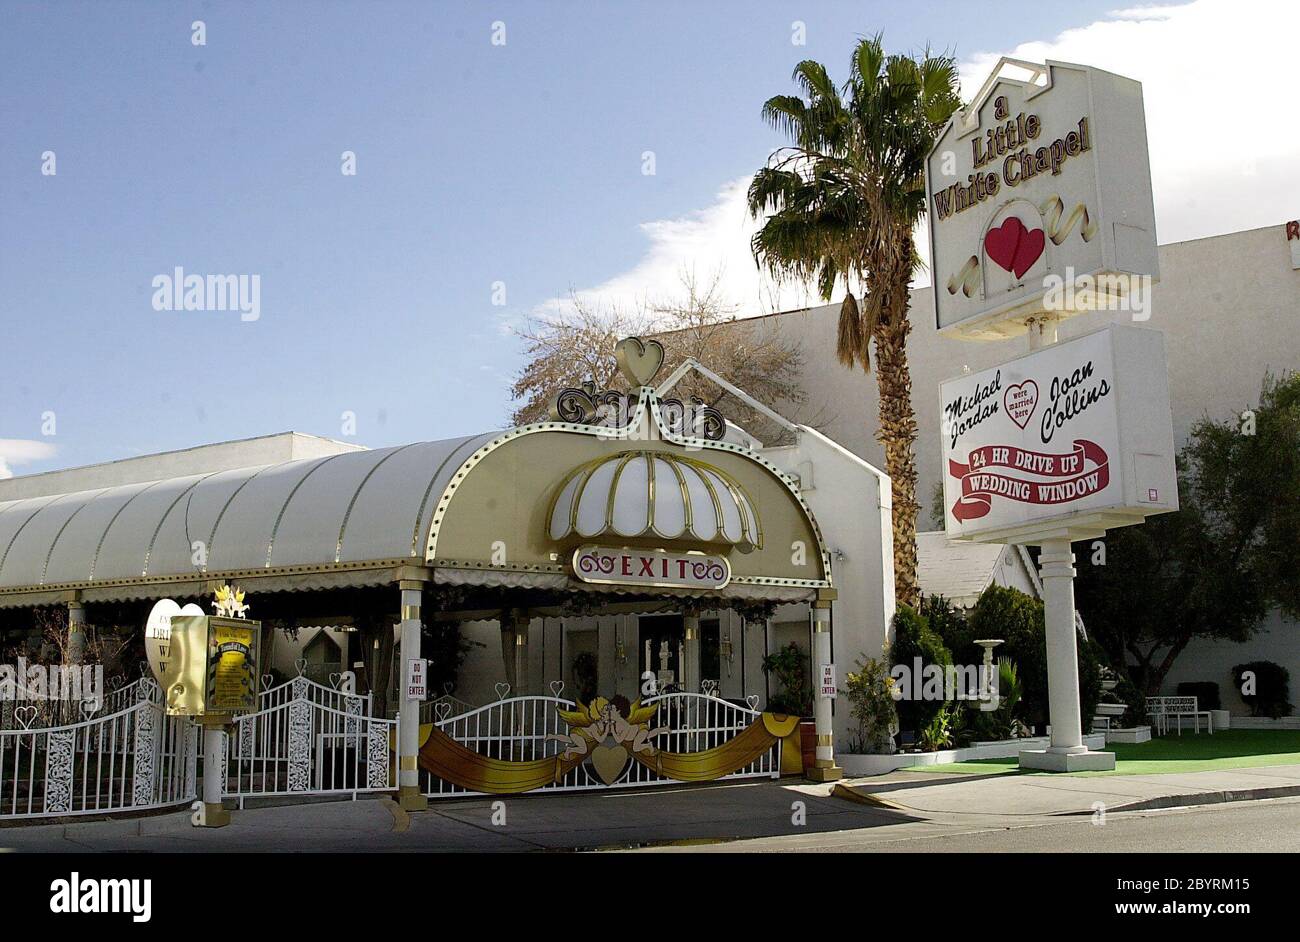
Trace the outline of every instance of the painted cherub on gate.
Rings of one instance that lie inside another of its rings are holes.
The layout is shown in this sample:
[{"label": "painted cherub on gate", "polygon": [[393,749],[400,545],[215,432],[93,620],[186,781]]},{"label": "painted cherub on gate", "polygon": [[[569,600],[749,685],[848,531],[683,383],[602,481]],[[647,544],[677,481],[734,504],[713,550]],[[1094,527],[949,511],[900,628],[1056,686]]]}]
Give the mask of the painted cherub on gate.
[{"label": "painted cherub on gate", "polygon": [[649,725],[657,710],[657,705],[641,706],[640,699],[631,704],[623,695],[617,695],[609,700],[597,696],[586,706],[579,701],[577,711],[557,710],[558,714],[570,727],[570,734],[550,734],[547,739],[567,743],[562,756],[565,761],[587,755],[592,747],[611,739],[632,753],[653,756],[656,752],[652,739],[668,731],[667,727],[651,729]]}]

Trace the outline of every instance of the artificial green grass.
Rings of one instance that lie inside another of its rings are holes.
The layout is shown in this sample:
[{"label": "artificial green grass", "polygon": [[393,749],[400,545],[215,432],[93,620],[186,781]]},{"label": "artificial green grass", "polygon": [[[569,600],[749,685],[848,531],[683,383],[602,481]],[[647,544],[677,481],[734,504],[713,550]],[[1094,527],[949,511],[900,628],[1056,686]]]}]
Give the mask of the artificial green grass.
[{"label": "artificial green grass", "polygon": [[[1294,764],[1300,764],[1300,730],[1238,730],[1228,729],[1211,735],[1205,732],[1195,734],[1185,730],[1181,736],[1176,734],[1161,736],[1141,744],[1113,743],[1105,748],[1117,754],[1115,771],[1068,773],[1081,776],[1102,775],[1137,775],[1224,770]],[[974,760],[938,765],[908,767],[904,771],[923,773],[962,773],[983,774],[1020,773],[1016,758]],[[1024,774],[1062,774],[1028,772]]]}]

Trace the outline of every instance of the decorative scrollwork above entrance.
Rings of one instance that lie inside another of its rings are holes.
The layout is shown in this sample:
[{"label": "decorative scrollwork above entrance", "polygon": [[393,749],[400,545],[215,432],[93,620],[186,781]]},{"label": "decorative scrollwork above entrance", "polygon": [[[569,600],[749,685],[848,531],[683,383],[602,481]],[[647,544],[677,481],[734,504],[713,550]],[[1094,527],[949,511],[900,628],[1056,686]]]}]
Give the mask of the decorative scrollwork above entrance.
[{"label": "decorative scrollwork above entrance", "polygon": [[[611,428],[622,428],[628,425],[637,403],[635,396],[614,390],[597,391],[594,382],[585,382],[581,386],[566,388],[556,395],[550,406],[550,414],[553,419],[569,423]],[[691,397],[686,403],[677,398],[659,400],[660,414],[666,426],[677,435],[720,441],[726,433],[726,421],[722,413],[697,397]]]}]

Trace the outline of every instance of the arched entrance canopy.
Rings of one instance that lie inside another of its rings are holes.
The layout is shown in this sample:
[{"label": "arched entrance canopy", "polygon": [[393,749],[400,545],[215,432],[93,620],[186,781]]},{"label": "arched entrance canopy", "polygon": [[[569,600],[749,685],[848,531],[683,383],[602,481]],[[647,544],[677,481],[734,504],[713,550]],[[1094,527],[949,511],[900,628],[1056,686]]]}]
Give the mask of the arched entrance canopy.
[{"label": "arched entrance canopy", "polygon": [[[703,595],[788,601],[811,598],[831,581],[819,530],[793,479],[742,445],[683,437],[667,426],[652,388],[642,387],[629,425],[614,429],[561,421],[541,422],[501,432],[0,503],[0,607],[52,604],[75,592],[85,601],[109,601],[202,593],[214,581],[238,581],[253,593],[389,584],[416,567],[435,583],[644,594],[651,584],[659,594]],[[575,574],[573,556],[583,547],[653,555],[662,571],[711,558],[726,560],[730,577],[721,588],[655,581],[584,581]]]}]

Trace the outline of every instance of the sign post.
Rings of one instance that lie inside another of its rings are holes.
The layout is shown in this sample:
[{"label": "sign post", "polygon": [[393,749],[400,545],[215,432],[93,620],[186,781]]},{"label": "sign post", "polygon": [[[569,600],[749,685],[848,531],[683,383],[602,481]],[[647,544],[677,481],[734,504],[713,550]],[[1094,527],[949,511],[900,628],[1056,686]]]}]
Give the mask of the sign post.
[{"label": "sign post", "polygon": [[[1028,353],[980,373],[955,377],[941,384],[943,479],[946,532],[952,540],[1038,545],[1044,599],[1051,738],[1049,749],[1021,751],[1020,767],[1057,771],[1115,768],[1114,753],[1089,751],[1083,740],[1078,684],[1072,541],[1101,538],[1108,529],[1142,522],[1146,516],[1179,509],[1163,335],[1120,323],[1057,344],[1057,325],[1063,318],[1094,310],[1129,311],[1135,321],[1147,320],[1158,264],[1141,84],[1085,66],[1051,62],[1042,65],[1002,59],[969,106],[956,112],[926,160],[936,329],[967,340],[988,340],[1028,334]],[[1006,77],[1007,66],[1029,77]]]},{"label": "sign post", "polygon": [[222,585],[214,602],[218,615],[207,616],[193,603],[182,608],[172,600],[164,599],[155,604],[146,627],[146,651],[151,668],[162,690],[167,715],[198,717],[203,729],[202,750],[203,759],[202,798],[193,808],[192,824],[201,827],[221,827],[230,823],[230,814],[222,804],[223,733],[236,714],[256,712],[258,695],[261,623],[244,619],[243,592]]}]

